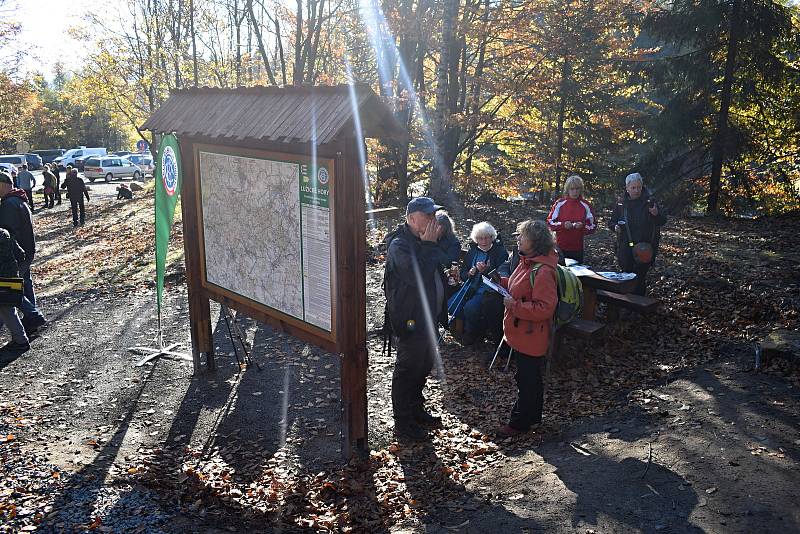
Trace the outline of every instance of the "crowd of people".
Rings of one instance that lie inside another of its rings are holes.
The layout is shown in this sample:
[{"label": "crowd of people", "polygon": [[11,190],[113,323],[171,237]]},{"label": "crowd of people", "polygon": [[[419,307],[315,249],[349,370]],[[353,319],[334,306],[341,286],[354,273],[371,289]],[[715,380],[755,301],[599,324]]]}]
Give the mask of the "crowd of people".
[{"label": "crowd of people", "polygon": [[[426,439],[428,427],[440,424],[440,419],[425,408],[423,388],[438,356],[439,326],[448,328],[457,320],[463,324],[460,342],[469,345],[488,337],[509,347],[516,363],[517,398],[504,425],[495,432],[502,439],[527,432],[542,422],[544,393],[543,378],[544,361],[554,334],[553,318],[558,302],[556,265],[568,257],[582,264],[585,259],[584,238],[596,230],[597,222],[592,206],[583,197],[584,181],[575,174],[565,181],[563,196],[554,202],[545,220],[523,220],[516,226],[516,244],[510,255],[492,223],[482,221],[473,226],[465,254],[455,235],[453,222],[442,206],[429,197],[416,197],[406,207],[406,222],[386,237],[387,255],[384,279],[387,328],[397,349],[392,384],[392,403],[396,435],[414,440]],[[616,233],[618,263],[622,271],[636,274],[636,294],[645,295],[647,272],[654,262],[658,245],[659,228],[667,221],[664,213],[646,189],[639,172],[626,176],[624,196],[620,198],[608,225]],[[504,296],[484,282],[484,278],[495,280],[508,292]]]},{"label": "crowd of people", "polygon": [[[32,215],[35,211],[33,189],[37,184],[34,176],[28,169],[24,163],[17,173],[13,168],[10,173],[0,170],[0,279],[5,279],[7,283],[2,286],[4,290],[0,294],[0,329],[4,325],[8,326],[12,340],[0,348],[0,352],[24,352],[30,348],[30,339],[47,321],[37,307],[31,270],[36,250],[36,244]],[[65,179],[62,184],[58,166],[54,163],[44,165],[42,176],[43,184],[44,208],[52,208],[62,203],[62,190],[66,189],[66,196],[70,200],[73,228],[85,224],[84,198],[89,201],[89,194],[82,179],[78,175],[78,171],[70,165],[67,166]],[[22,279],[22,295],[12,287],[14,279]]]}]

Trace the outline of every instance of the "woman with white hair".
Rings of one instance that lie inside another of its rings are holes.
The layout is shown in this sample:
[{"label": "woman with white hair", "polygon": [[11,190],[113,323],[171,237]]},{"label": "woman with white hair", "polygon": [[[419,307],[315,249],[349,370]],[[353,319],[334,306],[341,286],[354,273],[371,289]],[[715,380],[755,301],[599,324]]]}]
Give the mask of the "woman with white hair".
[{"label": "woman with white hair", "polygon": [[548,226],[556,235],[556,241],[559,248],[565,257],[574,259],[580,263],[584,261],[584,236],[593,233],[596,228],[596,222],[591,206],[582,196],[584,185],[582,178],[577,175],[572,175],[564,182],[564,195],[553,204],[547,219]]},{"label": "woman with white hair", "polygon": [[481,338],[487,327],[500,329],[500,308],[486,305],[484,298],[487,291],[491,291],[482,282],[482,275],[488,273],[498,267],[508,259],[508,253],[498,238],[497,230],[489,223],[484,221],[478,223],[473,226],[470,236],[471,241],[469,249],[463,260],[459,274],[460,279],[468,286],[453,295],[448,303],[449,308],[453,309],[461,303],[461,310],[455,316],[464,320],[463,344],[469,345]]},{"label": "woman with white hair", "polygon": [[638,172],[629,174],[626,178],[626,191],[622,202],[617,204],[608,226],[617,234],[617,258],[621,269],[625,272],[634,272],[637,276],[637,282],[634,294],[645,295],[647,272],[654,262],[659,242],[659,227],[666,223],[666,216],[644,186],[642,177]]}]

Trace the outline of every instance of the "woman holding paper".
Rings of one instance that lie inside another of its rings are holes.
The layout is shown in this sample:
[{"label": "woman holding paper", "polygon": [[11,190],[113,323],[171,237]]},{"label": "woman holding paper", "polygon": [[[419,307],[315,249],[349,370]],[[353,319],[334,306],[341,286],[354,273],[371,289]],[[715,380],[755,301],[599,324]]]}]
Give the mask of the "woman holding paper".
[{"label": "woman holding paper", "polygon": [[[462,263],[458,276],[468,287],[450,297],[449,308],[456,311],[455,316],[464,320],[463,345],[469,345],[480,339],[486,329],[500,330],[501,303],[498,297],[482,283],[482,276],[504,263],[508,258],[508,253],[497,237],[497,230],[489,223],[484,221],[474,225],[470,235],[471,243]],[[496,298],[496,306],[491,302]]]},{"label": "woman holding paper", "polygon": [[543,367],[550,339],[553,317],[557,303],[556,267],[558,260],[558,255],[554,248],[553,236],[545,222],[528,220],[520,223],[517,228],[520,262],[508,278],[501,278],[501,283],[512,296],[504,299],[504,339],[514,353],[517,367],[515,377],[518,389],[518,396],[511,412],[508,424],[497,431],[498,436],[504,438],[524,433],[541,423],[542,417],[544,391],[543,386]]}]

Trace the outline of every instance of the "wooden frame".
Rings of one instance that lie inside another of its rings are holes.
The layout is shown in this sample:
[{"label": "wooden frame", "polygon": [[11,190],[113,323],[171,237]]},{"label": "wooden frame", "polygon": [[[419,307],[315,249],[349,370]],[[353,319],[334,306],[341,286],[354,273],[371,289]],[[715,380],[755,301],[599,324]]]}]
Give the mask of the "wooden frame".
[{"label": "wooden frame", "polygon": [[[198,189],[195,201],[195,211],[197,215],[198,245],[201,250],[201,284],[211,299],[221,302],[223,298],[229,302],[237,302],[229,307],[251,314],[256,310],[298,330],[305,331],[308,336],[305,340],[336,353],[337,286],[336,281],[336,243],[335,236],[331,235],[331,265],[329,266],[331,274],[331,332],[240,294],[229,289],[208,281],[206,260],[204,213],[202,203],[203,180],[200,165],[200,152],[244,157],[310,165],[312,161],[311,156],[279,152],[203,144],[198,143],[193,146],[193,162]],[[331,158],[317,158],[317,161],[324,161],[331,170],[330,189],[330,196],[335,202],[337,177],[335,171],[335,160]],[[330,206],[330,223],[332,228],[336,228],[336,219],[335,204]]]},{"label": "wooden frame", "polygon": [[256,145],[244,142],[234,147],[214,139],[180,136],[179,140],[183,164],[182,207],[192,350],[196,370],[201,369],[203,355],[209,371],[215,368],[209,299],[217,301],[288,334],[338,354],[341,359],[341,388],[343,431],[343,450],[348,457],[354,449],[367,451],[367,420],[366,273],[366,246],[365,195],[359,166],[358,145],[364,141],[349,137],[330,144],[317,147],[317,159],[330,160],[334,184],[331,205],[332,269],[331,273],[332,303],[331,333],[208,283],[204,268],[203,235],[199,154],[201,150],[270,159],[269,155],[288,155],[294,160],[311,160],[309,144],[296,143],[260,143]]}]

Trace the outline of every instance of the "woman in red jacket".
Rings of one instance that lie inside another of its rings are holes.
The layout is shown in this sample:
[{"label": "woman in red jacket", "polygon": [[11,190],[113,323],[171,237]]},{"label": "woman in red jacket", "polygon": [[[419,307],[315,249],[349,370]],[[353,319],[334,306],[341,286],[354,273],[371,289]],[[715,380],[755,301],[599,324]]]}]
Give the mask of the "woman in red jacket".
[{"label": "woman in red jacket", "polygon": [[509,422],[496,433],[501,437],[511,437],[528,431],[534,425],[538,425],[542,421],[543,398],[543,366],[550,338],[553,318],[557,303],[556,266],[559,257],[554,248],[553,237],[545,222],[528,220],[520,223],[517,228],[520,262],[508,278],[501,278],[501,284],[511,293],[511,298],[504,299],[504,338],[516,357],[516,372],[515,377],[518,388],[518,396],[511,412]]},{"label": "woman in red jacket", "polygon": [[556,234],[557,243],[565,257],[574,259],[581,264],[584,258],[584,236],[593,233],[596,228],[596,221],[590,205],[582,196],[584,185],[582,178],[577,175],[572,175],[564,183],[564,196],[554,203],[547,218],[547,224]]}]

